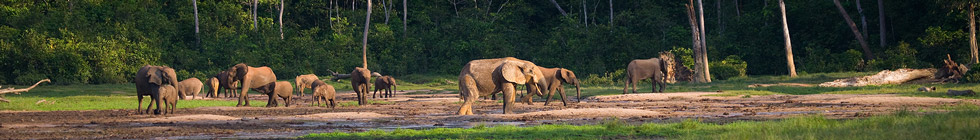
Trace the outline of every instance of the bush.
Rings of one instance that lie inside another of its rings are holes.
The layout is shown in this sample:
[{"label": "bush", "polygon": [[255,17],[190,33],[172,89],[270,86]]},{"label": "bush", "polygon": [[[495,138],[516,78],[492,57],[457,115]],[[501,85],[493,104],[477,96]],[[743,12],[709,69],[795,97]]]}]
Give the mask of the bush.
[{"label": "bush", "polygon": [[709,62],[711,75],[713,79],[724,80],[734,77],[741,77],[746,76],[746,69],[747,65],[745,61],[741,60],[738,56],[730,55],[724,60],[720,62]]},{"label": "bush", "polygon": [[621,82],[623,78],[621,77],[625,77],[625,74],[626,70],[624,69],[620,69],[610,73],[609,72],[602,74],[604,75],[591,74],[584,79],[581,80],[582,84],[584,85],[591,86],[602,86],[615,85]]},{"label": "bush", "polygon": [[48,78],[45,75],[36,73],[30,73],[28,74],[24,74],[19,76],[15,78],[14,82],[18,85],[31,85],[40,80]]},{"label": "bush", "polygon": [[980,83],[980,74],[978,74],[980,70],[980,65],[976,65],[976,64],[972,66],[963,77],[964,81],[972,83]]},{"label": "bush", "polygon": [[882,58],[877,59],[867,64],[875,70],[880,70],[884,69],[891,70],[902,68],[918,68],[923,66],[924,62],[919,61],[916,57],[917,52],[915,49],[911,48],[909,43],[901,41],[898,46],[891,49],[886,50]]},{"label": "bush", "polygon": [[844,52],[836,53],[831,52],[830,50],[825,48],[812,46],[805,47],[806,56],[797,60],[797,69],[801,72],[819,73],[826,72],[832,72],[855,71],[862,70],[863,62],[863,53],[857,50],[851,49]]}]

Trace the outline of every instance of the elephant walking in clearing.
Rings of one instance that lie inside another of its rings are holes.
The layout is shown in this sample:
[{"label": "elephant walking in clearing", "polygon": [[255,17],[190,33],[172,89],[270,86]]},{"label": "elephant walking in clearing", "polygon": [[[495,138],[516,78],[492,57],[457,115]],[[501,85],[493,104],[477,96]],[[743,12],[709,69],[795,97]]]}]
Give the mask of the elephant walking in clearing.
[{"label": "elephant walking in clearing", "polygon": [[[238,98],[238,103],[236,106],[240,107],[243,106],[250,106],[247,93],[249,89],[253,89],[261,87],[270,83],[276,82],[277,78],[272,69],[268,67],[252,67],[247,65],[243,63],[239,63],[228,69],[228,73],[227,77],[233,81],[239,81],[241,86],[241,91]],[[241,103],[244,101],[244,105]]]},{"label": "elephant walking in clearing", "polygon": [[[566,106],[568,105],[566,95],[562,84],[573,84],[576,88],[577,97],[576,101],[581,100],[580,91],[580,86],[579,82],[577,78],[573,72],[567,69],[561,68],[546,68],[538,66],[538,68],[540,69],[544,76],[545,83],[543,84],[546,90],[542,91],[543,95],[538,95],[546,98],[546,101],[544,105],[548,105],[550,102],[555,92],[557,91],[562,99],[563,105]],[[532,104],[531,97],[533,96],[527,93],[522,100],[529,104]]]},{"label": "elephant walking in clearing", "polygon": [[284,81],[280,81],[276,82],[270,83],[255,89],[258,92],[263,93],[269,96],[269,99],[266,107],[278,107],[278,101],[277,97],[282,98],[284,103],[284,106],[289,107],[292,103],[293,92],[293,88],[290,82]]},{"label": "elephant walking in clearing", "polygon": [[327,84],[324,82],[317,80],[312,83],[313,95],[313,102],[311,102],[311,106],[315,105],[316,106],[320,106],[321,100],[326,105],[330,106],[331,108],[335,108],[337,105],[335,96],[336,94],[335,88],[331,85]]},{"label": "elephant walking in clearing", "polygon": [[161,97],[164,102],[162,103],[157,103],[160,104],[165,104],[166,109],[164,110],[164,114],[173,114],[176,108],[176,105],[179,97],[178,96],[178,89],[170,85],[164,85],[159,88],[158,91],[161,95]]},{"label": "elephant walking in clearing", "polygon": [[308,88],[312,89],[311,85],[314,81],[318,81],[320,79],[314,74],[308,74],[304,75],[301,75],[296,77],[295,80],[296,87],[299,92],[301,97],[305,95],[304,91],[307,87]]},{"label": "elephant walking in clearing", "polygon": [[219,84],[219,88],[223,89],[224,96],[225,98],[230,97],[237,97],[235,93],[237,93],[238,85],[238,81],[234,80],[232,76],[231,78],[228,71],[223,71],[216,75],[216,77],[218,80]]},{"label": "elephant walking in clearing", "polygon": [[[632,92],[636,94],[636,83],[644,79],[651,78],[652,90],[652,92],[662,92],[666,84],[664,78],[667,73],[667,66],[666,62],[658,58],[653,58],[649,59],[639,59],[631,61],[628,65],[627,70],[627,75],[624,89],[622,93],[627,94],[627,90],[632,83]],[[658,91],[657,87],[658,84],[660,87]]]},{"label": "elephant walking in clearing", "polygon": [[190,78],[179,82],[178,84],[180,87],[178,90],[178,94],[180,98],[181,99],[185,99],[187,95],[188,96],[194,96],[190,99],[192,99],[196,98],[196,95],[201,91],[203,87],[203,83],[197,78]]},{"label": "elephant walking in clearing", "polygon": [[375,79],[375,87],[374,94],[372,94],[372,98],[376,98],[375,97],[380,89],[381,93],[381,98],[388,98],[393,97],[395,91],[396,92],[397,92],[396,83],[395,79],[393,77],[389,76],[382,76]]},{"label": "elephant walking in clearing", "polygon": [[473,115],[472,107],[473,103],[477,101],[480,96],[488,96],[494,93],[503,92],[503,97],[504,101],[503,110],[503,114],[512,114],[515,98],[515,85],[526,84],[531,90],[531,94],[541,94],[544,82],[544,76],[535,64],[529,61],[522,60],[511,57],[505,58],[471,60],[462,69],[459,78],[459,86],[460,94],[464,101],[457,113],[459,115]]},{"label": "elephant walking in clearing", "polygon": [[164,103],[161,96],[159,92],[159,87],[167,85],[173,86],[177,88],[181,87],[177,84],[177,78],[175,70],[169,67],[161,66],[145,65],[138,70],[134,79],[137,91],[138,103],[137,111],[140,115],[144,112],[140,109],[142,108],[143,98],[144,95],[149,95],[151,99],[148,105],[146,111],[148,115],[150,108],[155,101],[158,107],[154,110],[154,114],[161,114],[161,107]]},{"label": "elephant walking in clearing", "polygon": [[218,94],[219,84],[220,84],[217,78],[215,77],[211,77],[207,79],[205,83],[209,88],[208,92],[206,93],[205,97],[217,98],[218,97],[217,92]]},{"label": "elephant walking in clearing", "polygon": [[357,95],[358,105],[363,105],[367,104],[366,94],[370,93],[369,92],[370,86],[368,85],[371,77],[371,71],[365,68],[357,67],[351,72],[351,81],[352,87]]}]

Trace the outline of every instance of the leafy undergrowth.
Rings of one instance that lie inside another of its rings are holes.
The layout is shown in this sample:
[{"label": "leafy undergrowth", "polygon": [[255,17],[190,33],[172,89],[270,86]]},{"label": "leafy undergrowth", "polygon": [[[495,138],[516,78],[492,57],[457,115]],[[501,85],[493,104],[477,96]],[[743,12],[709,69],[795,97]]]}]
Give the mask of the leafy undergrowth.
[{"label": "leafy undergrowth", "polygon": [[420,130],[404,129],[398,129],[390,131],[378,130],[372,130],[364,132],[348,133],[341,132],[310,134],[299,138],[308,139],[658,139],[662,138],[679,139],[976,139],[980,138],[980,119],[980,112],[975,105],[970,105],[961,109],[947,113],[925,114],[921,115],[911,111],[899,111],[890,115],[876,116],[862,119],[844,120],[828,119],[818,115],[791,118],[782,120],[766,121],[741,121],[725,124],[706,123],[694,120],[687,120],[675,123],[649,123],[638,125],[631,125],[612,119],[596,125],[543,125],[527,127],[507,126],[486,127],[482,126],[477,126],[473,128],[440,128]]}]

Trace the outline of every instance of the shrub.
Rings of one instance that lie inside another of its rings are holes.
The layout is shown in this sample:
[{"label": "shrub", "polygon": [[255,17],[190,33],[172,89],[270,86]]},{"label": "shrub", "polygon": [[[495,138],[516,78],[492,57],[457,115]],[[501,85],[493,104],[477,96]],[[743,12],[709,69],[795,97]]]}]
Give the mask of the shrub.
[{"label": "shrub", "polygon": [[738,56],[730,55],[724,60],[720,62],[709,62],[711,73],[712,79],[725,80],[734,77],[741,77],[746,75],[746,69],[747,65],[745,61],[741,60]]},{"label": "shrub", "polygon": [[601,75],[602,76],[595,74],[591,74],[584,79],[581,80],[582,84],[585,85],[591,86],[608,85],[615,85],[620,83],[625,75],[626,72],[625,69],[620,69],[610,73],[608,72]]},{"label": "shrub", "polygon": [[915,68],[922,67],[924,63],[920,61],[916,58],[916,54],[918,53],[915,49],[911,48],[909,43],[901,41],[898,46],[891,49],[885,50],[883,57],[868,63],[875,70],[887,69],[892,70],[902,68]]},{"label": "shrub", "polygon": [[980,82],[980,75],[978,71],[980,71],[980,65],[973,65],[967,72],[964,76],[963,79],[967,82],[976,83]]},{"label": "shrub", "polygon": [[34,73],[30,73],[28,74],[24,74],[19,76],[15,78],[14,82],[18,85],[31,85],[40,80],[45,79],[48,77],[43,74]]}]

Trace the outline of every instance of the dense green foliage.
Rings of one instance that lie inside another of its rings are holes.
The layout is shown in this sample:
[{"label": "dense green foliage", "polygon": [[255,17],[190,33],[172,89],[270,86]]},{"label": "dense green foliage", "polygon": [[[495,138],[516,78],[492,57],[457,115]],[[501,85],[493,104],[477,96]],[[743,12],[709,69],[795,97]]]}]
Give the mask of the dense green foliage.
[{"label": "dense green foliage", "polygon": [[[130,81],[137,68],[147,64],[172,66],[178,70],[180,78],[208,76],[237,63],[272,67],[282,80],[306,73],[327,75],[329,70],[345,73],[360,64],[360,50],[366,0],[333,1],[338,4],[331,9],[330,0],[286,1],[283,22],[284,39],[279,39],[277,0],[260,0],[258,6],[258,24],[252,24],[250,1],[198,1],[201,34],[195,34],[192,1],[135,0],[112,0],[32,1],[0,0],[0,84],[26,84],[44,78],[52,78],[54,83],[122,83]],[[608,0],[557,0],[558,4],[569,13],[565,17],[548,1],[461,0],[455,1],[409,1],[408,21],[401,21],[401,1],[388,1],[390,18],[385,16],[385,5],[375,0],[368,46],[369,68],[384,74],[400,75],[417,74],[456,74],[463,64],[474,59],[512,56],[532,61],[542,66],[570,68],[583,77],[614,72],[624,68],[629,60],[656,57],[657,52],[678,48],[691,48],[691,36],[682,1],[613,1],[613,21],[609,17]],[[926,67],[940,63],[946,54],[951,54],[957,62],[968,62],[965,11],[944,1],[887,1],[885,8],[888,34],[887,46],[880,48],[878,29],[877,2],[871,0],[861,1],[868,24],[866,31],[872,52],[879,58],[865,65],[857,42],[832,3],[825,0],[787,1],[788,20],[799,72],[821,72],[857,71],[903,67]],[[727,1],[707,0],[704,5],[709,61],[720,61],[731,55],[737,56],[746,62],[745,74],[786,74],[786,67],[777,1]],[[856,2],[845,0],[843,4],[855,21],[863,17],[856,10]],[[406,31],[401,26],[403,22],[408,24]]]},{"label": "dense green foliage", "polygon": [[844,120],[835,120],[817,116],[797,117],[783,120],[758,122],[752,121],[742,121],[726,124],[715,124],[689,120],[676,123],[648,123],[640,125],[630,125],[614,120],[608,120],[602,124],[577,126],[573,125],[543,125],[527,127],[503,126],[490,127],[480,126],[466,129],[460,128],[441,128],[421,130],[403,129],[397,129],[392,131],[374,130],[364,132],[350,133],[339,132],[312,134],[300,138],[307,139],[486,139],[660,139],[664,138],[679,139],[975,139],[980,138],[980,134],[974,132],[980,131],[980,113],[975,106],[957,106],[956,111],[945,113],[918,115],[911,111],[899,111],[894,114],[871,117],[866,119]]}]

